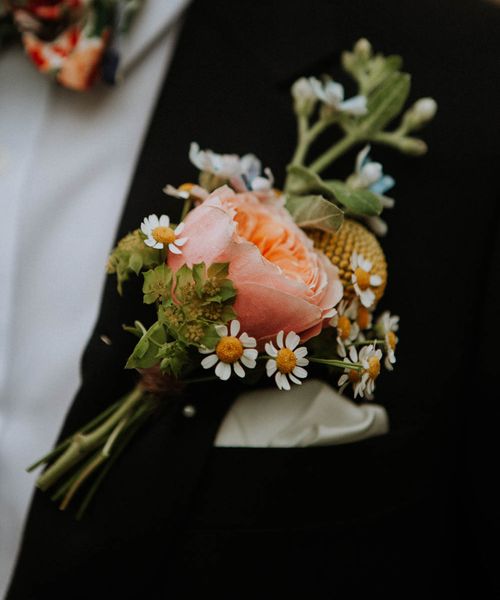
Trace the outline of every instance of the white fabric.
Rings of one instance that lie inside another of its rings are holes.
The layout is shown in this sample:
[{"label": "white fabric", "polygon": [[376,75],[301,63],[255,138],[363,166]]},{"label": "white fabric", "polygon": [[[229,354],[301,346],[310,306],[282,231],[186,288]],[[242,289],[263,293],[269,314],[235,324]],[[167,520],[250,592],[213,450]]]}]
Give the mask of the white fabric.
[{"label": "white fabric", "polygon": [[341,395],[324,382],[317,380],[308,380],[301,386],[293,386],[289,392],[284,392],[277,389],[268,391],[264,394],[259,390],[253,390],[240,395],[222,423],[214,445],[224,447],[244,446],[249,447],[287,447],[329,445],[348,443],[387,433],[389,426],[387,414],[383,407],[373,403],[357,405]]},{"label": "white fabric", "polygon": [[[189,0],[149,0],[137,19],[128,41],[123,44],[122,84],[114,88],[100,86],[83,95],[57,87],[35,70],[18,48],[0,54],[0,414],[0,597],[8,584],[35,478],[25,473],[25,467],[50,448],[79,385],[79,361],[98,314],[105,264],[158,90],[172,54],[178,29],[177,18]],[[287,394],[277,392],[275,401],[256,392],[239,399],[219,430],[218,445],[300,445],[349,441],[383,432],[384,417],[380,408],[357,409],[310,383]]]},{"label": "white fabric", "polygon": [[133,25],[130,40],[123,45],[125,71],[122,83],[113,89],[102,85],[88,93],[81,94],[60,88],[38,73],[18,47],[0,54],[0,460],[0,598],[6,588],[20,538],[22,525],[33,488],[34,476],[26,474],[25,467],[52,445],[68,407],[79,385],[79,360],[97,317],[106,262],[151,112],[175,43],[176,27],[168,30],[186,4],[186,0],[149,0]]}]

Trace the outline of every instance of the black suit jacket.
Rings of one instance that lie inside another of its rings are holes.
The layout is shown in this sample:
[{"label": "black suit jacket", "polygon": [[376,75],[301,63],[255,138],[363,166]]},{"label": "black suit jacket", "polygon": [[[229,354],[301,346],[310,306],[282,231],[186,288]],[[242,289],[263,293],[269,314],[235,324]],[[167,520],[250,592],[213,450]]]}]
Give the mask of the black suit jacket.
[{"label": "black suit jacket", "polygon": [[[495,164],[499,98],[498,71],[500,10],[477,0],[334,0],[253,2],[197,1],[191,6],[139,160],[117,238],[136,228],[146,213],[171,212],[175,202],[161,194],[164,184],[192,180],[195,173],[186,156],[191,140],[218,151],[256,154],[281,175],[294,147],[295,128],[288,87],[299,76],[327,72],[339,77],[339,53],[365,35],[380,52],[402,54],[414,80],[411,100],[431,94],[440,106],[437,118],[424,135],[430,146],[429,155],[417,161],[377,147],[372,152],[397,179],[395,211],[386,214],[391,229],[384,243],[390,265],[389,286],[382,304],[402,316],[397,371],[380,379],[376,399],[388,408],[391,433],[359,443],[317,448],[264,449],[212,447],[216,431],[235,394],[231,386],[202,387],[168,405],[162,415],[139,435],[111,471],[82,522],[58,511],[47,495],[36,491],[8,600],[67,598],[181,598],[205,590],[223,597],[280,597],[297,591],[316,598],[357,597],[366,590],[405,597],[423,593],[427,599],[473,584],[476,594],[494,583],[494,556],[485,550],[495,515],[489,459],[494,451],[493,428],[498,317],[496,313],[499,248],[498,168]],[[122,369],[134,341],[120,327],[141,315],[148,322],[148,309],[141,304],[140,281],[130,283],[124,299],[117,296],[111,277],[105,287],[101,313],[82,360],[83,383],[60,434],[65,437],[133,385],[135,375]],[[352,169],[354,153],[339,161],[337,175],[346,176]],[[195,418],[182,416],[185,402],[196,406]],[[110,347],[101,342],[102,333],[113,341]]]}]

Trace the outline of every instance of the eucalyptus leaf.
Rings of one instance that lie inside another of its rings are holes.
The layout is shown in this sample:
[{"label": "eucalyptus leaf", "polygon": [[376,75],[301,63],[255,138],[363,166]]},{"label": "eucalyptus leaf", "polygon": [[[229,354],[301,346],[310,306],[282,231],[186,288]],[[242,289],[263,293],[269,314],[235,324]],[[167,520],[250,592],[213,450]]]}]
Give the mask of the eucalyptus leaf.
[{"label": "eucalyptus leaf", "polygon": [[354,190],[349,188],[344,182],[335,180],[328,180],[327,184],[337,200],[340,203],[352,214],[368,216],[377,216],[381,214],[383,207],[379,197],[374,193],[366,189]]},{"label": "eucalyptus leaf", "polygon": [[303,228],[310,228],[319,229],[327,232],[334,233],[339,230],[343,222],[343,211],[334,204],[320,195],[309,195],[305,196],[287,195],[286,207],[298,225]]},{"label": "eucalyptus leaf", "polygon": [[408,96],[410,89],[410,75],[406,73],[393,72],[380,83],[368,98],[368,111],[367,115],[358,121],[358,136],[368,137],[382,130],[400,113]]}]

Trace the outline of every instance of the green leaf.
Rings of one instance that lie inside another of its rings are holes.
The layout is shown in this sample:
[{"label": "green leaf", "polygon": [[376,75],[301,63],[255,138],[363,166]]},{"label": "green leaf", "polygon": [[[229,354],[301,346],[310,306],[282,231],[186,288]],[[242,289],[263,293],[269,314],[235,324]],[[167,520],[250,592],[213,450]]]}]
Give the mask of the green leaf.
[{"label": "green leaf", "polygon": [[214,263],[209,266],[207,274],[209,278],[223,279],[227,278],[229,271],[229,262],[223,263]]},{"label": "green leaf", "polygon": [[374,193],[366,189],[354,190],[350,189],[343,181],[331,180],[326,183],[337,199],[351,214],[370,216],[376,216],[381,214],[383,207],[379,197]]},{"label": "green leaf", "polygon": [[341,227],[343,220],[343,211],[334,204],[320,195],[297,196],[289,195],[287,197],[286,207],[298,225],[303,228],[314,228],[329,232],[334,234]]},{"label": "green leaf", "polygon": [[360,137],[368,137],[384,129],[401,111],[408,96],[410,89],[410,75],[405,73],[393,72],[376,87],[372,94],[369,95],[367,107],[368,111],[367,115],[358,121],[357,126],[357,132]]},{"label": "green leaf", "polygon": [[205,267],[205,263],[201,262],[203,263],[194,264],[192,268],[192,274],[195,284],[195,288],[198,296],[201,297],[203,290],[203,285],[206,279]]},{"label": "green leaf", "polygon": [[201,345],[205,346],[207,348],[211,349],[215,347],[220,339],[220,337],[217,333],[215,329],[215,324],[210,324],[206,329],[203,337],[201,341]]},{"label": "green leaf", "polygon": [[141,338],[136,345],[125,366],[126,369],[148,368],[157,365],[158,361],[157,355],[159,347],[166,342],[166,332],[164,326],[157,321],[153,324]]},{"label": "green leaf", "polygon": [[176,340],[176,341],[166,343],[159,348],[157,354],[157,358],[161,359],[160,368],[163,372],[179,378],[189,365],[189,355],[186,346],[180,341]]},{"label": "green leaf", "polygon": [[151,268],[161,264],[161,255],[160,251],[146,246],[144,242],[145,238],[144,234],[139,230],[135,230],[122,238],[112,252],[109,258],[106,271],[110,274],[116,274],[117,278],[117,289],[121,296],[123,289],[123,283],[128,280],[132,273],[137,274],[144,268]]},{"label": "green leaf", "polygon": [[129,268],[137,275],[138,275],[143,266],[143,260],[142,256],[138,253],[135,253],[130,256],[129,261]]},{"label": "green leaf", "polygon": [[172,275],[171,269],[165,264],[161,264],[161,265],[144,273],[144,282],[142,290],[144,294],[143,300],[145,304],[151,304],[159,299],[166,300],[171,297]]}]

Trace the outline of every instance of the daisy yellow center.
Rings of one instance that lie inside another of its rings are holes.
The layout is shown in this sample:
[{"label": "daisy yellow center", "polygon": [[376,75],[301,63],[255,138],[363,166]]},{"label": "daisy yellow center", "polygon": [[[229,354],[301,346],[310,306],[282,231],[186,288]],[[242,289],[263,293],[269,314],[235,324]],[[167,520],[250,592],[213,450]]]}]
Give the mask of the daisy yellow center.
[{"label": "daisy yellow center", "polygon": [[363,307],[365,306],[360,306],[358,309],[357,320],[358,326],[359,324],[360,329],[367,329],[370,323],[370,313],[367,308]]},{"label": "daisy yellow center", "polygon": [[160,226],[153,229],[151,235],[157,242],[162,243],[166,245],[171,243],[175,241],[176,237],[174,231],[170,227]]},{"label": "daisy yellow center", "polygon": [[276,359],[276,364],[279,371],[284,374],[288,374],[292,372],[296,366],[297,362],[297,359],[293,351],[287,348],[283,348],[279,350]]},{"label": "daisy yellow center", "polygon": [[244,349],[241,341],[237,338],[233,336],[226,336],[221,338],[216,348],[216,353],[221,362],[228,363],[233,363],[237,361],[243,354]]},{"label": "daisy yellow center", "polygon": [[180,191],[184,191],[189,192],[191,191],[195,184],[191,183],[183,183],[179,188]]},{"label": "daisy yellow center", "polygon": [[348,375],[349,379],[351,383],[356,383],[360,381],[361,377],[360,373],[356,370],[349,370]]},{"label": "daisy yellow center", "polygon": [[395,349],[397,343],[397,339],[395,334],[391,331],[390,330],[387,334],[387,342],[390,348],[393,350]]},{"label": "daisy yellow center", "polygon": [[351,323],[348,317],[343,315],[339,317],[337,327],[338,334],[341,339],[344,340],[348,339],[351,331]]},{"label": "daisy yellow center", "polygon": [[373,356],[368,360],[368,364],[369,366],[367,370],[369,375],[372,380],[376,379],[380,373],[381,367],[379,359],[375,356]]},{"label": "daisy yellow center", "polygon": [[355,274],[357,283],[360,289],[364,291],[365,290],[369,288],[370,284],[370,273],[359,267],[355,269]]}]

